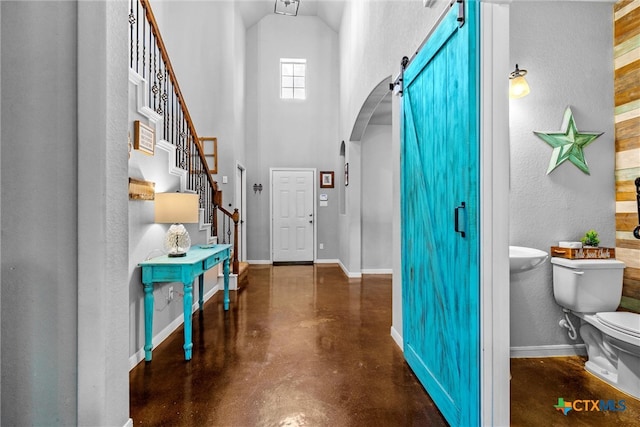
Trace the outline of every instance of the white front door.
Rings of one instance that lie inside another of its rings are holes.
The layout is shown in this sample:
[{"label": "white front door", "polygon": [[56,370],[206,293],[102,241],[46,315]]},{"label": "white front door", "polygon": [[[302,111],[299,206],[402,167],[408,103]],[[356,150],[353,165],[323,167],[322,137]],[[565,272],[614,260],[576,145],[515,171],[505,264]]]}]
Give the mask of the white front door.
[{"label": "white front door", "polygon": [[274,170],[272,172],[272,244],[273,262],[302,262],[314,260],[314,183],[315,171],[310,169],[298,170]]}]

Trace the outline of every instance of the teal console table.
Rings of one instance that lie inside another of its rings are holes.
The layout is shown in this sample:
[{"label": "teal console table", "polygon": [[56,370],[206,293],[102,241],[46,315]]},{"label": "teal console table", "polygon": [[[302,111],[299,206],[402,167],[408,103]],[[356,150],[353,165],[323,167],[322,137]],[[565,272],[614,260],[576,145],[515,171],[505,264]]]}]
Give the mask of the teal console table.
[{"label": "teal console table", "polygon": [[229,310],[229,269],[231,249],[231,245],[225,244],[203,245],[192,247],[184,257],[169,257],[165,255],[138,263],[142,270],[142,281],[144,288],[145,336],[145,361],[152,361],[152,345],[153,325],[154,301],[153,291],[154,283],[165,282],[183,282],[184,290],[183,306],[184,316],[184,344],[185,360],[191,360],[193,347],[192,338],[192,321],[193,283],[196,277],[199,277],[199,310],[203,308],[204,273],[219,263],[223,262],[224,281],[224,310]]}]

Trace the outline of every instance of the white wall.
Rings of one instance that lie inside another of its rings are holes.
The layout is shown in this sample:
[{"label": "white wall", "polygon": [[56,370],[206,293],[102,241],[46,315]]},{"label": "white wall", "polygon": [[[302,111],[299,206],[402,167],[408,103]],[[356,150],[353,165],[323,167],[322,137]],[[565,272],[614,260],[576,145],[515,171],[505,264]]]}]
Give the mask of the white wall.
[{"label": "white wall", "polygon": [[[511,7],[510,61],[527,70],[531,93],[528,97],[510,101],[511,176],[510,209],[510,244],[534,247],[547,251],[560,240],[577,240],[591,227],[600,233],[603,246],[613,246],[615,242],[615,206],[614,163],[612,3],[608,2],[542,2],[514,2]],[[552,266],[547,262],[543,267],[513,276],[511,282],[511,347],[533,347],[573,343],[557,324],[562,314],[552,295]],[[559,131],[566,106],[572,107],[578,130],[606,132],[583,151],[592,175],[587,175],[567,161],[550,174],[545,175],[553,149],[532,133],[532,131]]]},{"label": "white wall", "polygon": [[362,267],[363,273],[386,272],[390,273],[392,268],[392,260],[389,256],[389,248],[392,241],[392,215],[393,211],[392,194],[392,127],[388,125],[369,125],[366,129],[362,139]]},{"label": "white wall", "polygon": [[[247,85],[246,122],[247,181],[250,187],[255,183],[262,183],[263,192],[256,194],[249,190],[247,201],[247,230],[248,246],[247,256],[249,260],[270,260],[269,221],[269,167],[284,167],[315,168],[319,171],[340,171],[339,156],[340,141],[338,137],[338,38],[335,32],[317,17],[301,16],[294,18],[274,14],[266,16],[247,31],[246,76]],[[303,101],[284,101],[279,98],[279,76],[280,58],[307,58],[307,99]],[[329,196],[329,206],[317,209],[318,242],[324,243],[324,250],[317,249],[317,258],[336,259],[338,254],[338,231],[336,227],[338,207],[338,189],[322,189]]]}]

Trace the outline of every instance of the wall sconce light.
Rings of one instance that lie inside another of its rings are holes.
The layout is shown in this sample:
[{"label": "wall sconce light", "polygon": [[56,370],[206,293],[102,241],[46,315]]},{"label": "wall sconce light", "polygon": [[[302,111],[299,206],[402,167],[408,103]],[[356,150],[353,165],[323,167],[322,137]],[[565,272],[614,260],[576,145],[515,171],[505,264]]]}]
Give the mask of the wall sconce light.
[{"label": "wall sconce light", "polygon": [[262,184],[255,184],[255,182],[253,186],[254,194],[258,192],[260,192],[261,193],[263,188]]},{"label": "wall sconce light", "polygon": [[275,0],[274,13],[283,15],[292,16],[297,16],[299,5],[299,0]]},{"label": "wall sconce light", "polygon": [[194,193],[156,193],[155,198],[155,223],[172,223],[165,237],[164,245],[164,249],[169,257],[180,257],[185,256],[191,245],[190,237],[186,229],[182,223],[198,223],[199,219],[199,195]]},{"label": "wall sconce light", "polygon": [[509,95],[511,99],[522,98],[530,93],[530,89],[528,83],[524,77],[527,73],[527,70],[520,70],[516,63],[515,70],[509,74],[510,84]]}]

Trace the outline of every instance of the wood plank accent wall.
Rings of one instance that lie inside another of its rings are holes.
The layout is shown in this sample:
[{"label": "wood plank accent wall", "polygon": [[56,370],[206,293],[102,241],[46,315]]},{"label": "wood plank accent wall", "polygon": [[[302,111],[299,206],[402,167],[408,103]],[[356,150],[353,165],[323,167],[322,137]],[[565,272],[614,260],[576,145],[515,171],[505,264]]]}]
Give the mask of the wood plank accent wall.
[{"label": "wood plank accent wall", "polygon": [[616,184],[616,250],[617,258],[626,263],[621,309],[640,313],[640,240],[635,239],[632,232],[639,222],[634,180],[640,176],[640,0],[620,0],[614,6],[614,59],[615,75],[614,79],[615,97],[615,128],[616,162],[615,170]]}]

